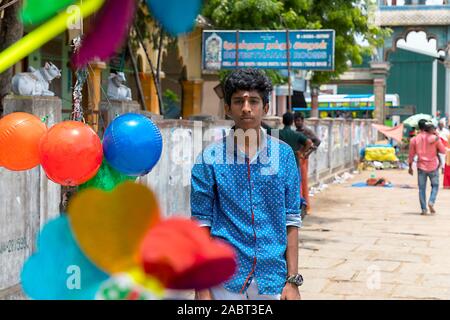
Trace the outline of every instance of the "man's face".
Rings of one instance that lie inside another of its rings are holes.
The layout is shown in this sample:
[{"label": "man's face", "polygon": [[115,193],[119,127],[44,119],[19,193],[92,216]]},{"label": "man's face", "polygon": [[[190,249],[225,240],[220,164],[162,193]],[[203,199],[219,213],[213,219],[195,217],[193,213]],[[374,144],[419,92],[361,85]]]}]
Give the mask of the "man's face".
[{"label": "man's face", "polygon": [[258,130],[260,127],[262,119],[268,112],[268,104],[264,105],[261,97],[257,90],[239,90],[232,95],[231,100],[231,105],[225,105],[227,115],[231,117],[235,123],[236,129],[240,129],[244,130],[253,129]]},{"label": "man's face", "polygon": [[444,127],[444,123],[440,122],[438,124],[439,129],[442,130]]},{"label": "man's face", "polygon": [[301,118],[296,118],[295,120],[295,124],[296,128],[300,129],[303,128],[304,120]]}]

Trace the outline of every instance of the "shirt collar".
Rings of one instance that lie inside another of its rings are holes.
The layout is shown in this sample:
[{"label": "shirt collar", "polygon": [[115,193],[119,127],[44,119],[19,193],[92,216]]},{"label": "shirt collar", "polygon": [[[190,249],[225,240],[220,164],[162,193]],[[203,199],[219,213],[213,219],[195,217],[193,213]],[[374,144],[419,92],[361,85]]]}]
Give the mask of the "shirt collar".
[{"label": "shirt collar", "polygon": [[[261,153],[263,151],[267,148],[268,142],[267,143],[268,137],[267,130],[262,127],[260,127],[260,143],[258,148],[254,156],[250,159],[249,158],[249,163],[251,163],[256,162],[258,157]],[[234,149],[236,154],[238,158],[244,161],[246,160],[244,159],[248,159],[247,155],[241,150],[236,145]],[[233,132],[235,129],[234,125],[231,129]],[[225,141],[229,141],[227,138]],[[230,134],[231,136],[231,131]],[[229,138],[231,137],[226,137]]]}]

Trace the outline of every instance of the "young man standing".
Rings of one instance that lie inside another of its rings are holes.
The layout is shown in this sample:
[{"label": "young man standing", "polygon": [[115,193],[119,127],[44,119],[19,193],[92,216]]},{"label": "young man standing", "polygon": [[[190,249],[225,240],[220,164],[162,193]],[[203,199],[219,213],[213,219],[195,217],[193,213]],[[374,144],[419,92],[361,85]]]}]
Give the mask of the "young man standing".
[{"label": "young man standing", "polygon": [[298,229],[301,223],[300,210],[299,178],[293,151],[288,145],[269,135],[261,128],[261,122],[269,107],[268,102],[272,87],[269,79],[259,71],[251,69],[233,71],[224,82],[225,107],[227,115],[233,119],[235,124],[229,135],[219,142],[213,143],[203,151],[192,170],[191,209],[192,217],[208,230],[212,237],[221,239],[232,245],[236,252],[238,268],[233,277],[222,285],[208,290],[196,292],[196,299],[252,299],[273,299],[292,300],[301,299],[298,287],[304,281],[298,271]]},{"label": "young man standing", "polygon": [[428,205],[431,214],[435,214],[434,205],[437,197],[439,186],[439,164],[438,153],[445,153],[445,148],[437,135],[430,133],[426,131],[427,127],[433,126],[433,124],[424,120],[420,120],[418,124],[420,132],[418,135],[411,139],[409,150],[409,174],[413,175],[412,165],[415,157],[417,155],[418,184],[419,190],[419,196],[421,208],[421,215],[427,214],[426,188],[428,177],[430,180],[432,189]]}]

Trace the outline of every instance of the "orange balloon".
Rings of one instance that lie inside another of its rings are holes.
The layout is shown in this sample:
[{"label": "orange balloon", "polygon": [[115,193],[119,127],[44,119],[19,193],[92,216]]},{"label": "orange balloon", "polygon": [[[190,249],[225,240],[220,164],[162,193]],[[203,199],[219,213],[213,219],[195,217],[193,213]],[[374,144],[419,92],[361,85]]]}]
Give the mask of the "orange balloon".
[{"label": "orange balloon", "polygon": [[93,177],[98,171],[102,163],[103,155],[102,144],[97,134],[87,125],[83,123],[74,121],[64,121],[53,126],[42,139],[39,146],[40,162],[49,179],[64,186],[75,186],[84,183]]},{"label": "orange balloon", "polygon": [[31,114],[22,112],[16,112],[5,116],[0,121],[0,165],[10,170],[18,171],[31,169],[39,165],[39,145],[40,139],[44,136],[47,131],[46,125],[37,117]]}]

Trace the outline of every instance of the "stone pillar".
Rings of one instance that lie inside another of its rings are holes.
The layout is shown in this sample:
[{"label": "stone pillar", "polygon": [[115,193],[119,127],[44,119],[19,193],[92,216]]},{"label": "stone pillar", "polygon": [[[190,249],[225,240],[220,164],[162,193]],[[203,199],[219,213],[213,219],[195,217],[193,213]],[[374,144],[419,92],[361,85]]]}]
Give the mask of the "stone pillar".
[{"label": "stone pillar", "polygon": [[385,110],[386,81],[390,66],[389,62],[384,62],[372,61],[370,64],[370,70],[373,76],[374,80],[373,84],[374,88],[374,93],[375,117],[378,121],[378,123],[383,124],[388,110]]},{"label": "stone pillar", "polygon": [[194,80],[186,80],[182,82],[182,89],[183,93],[182,102],[182,115],[185,119],[192,115],[199,114],[202,112],[201,106],[203,83],[203,79],[198,79]]},{"label": "stone pillar", "polygon": [[[107,101],[102,101],[100,107],[102,118],[104,122],[102,127],[106,128],[117,116],[127,113],[136,113],[141,110],[140,105],[137,101],[130,101],[112,100]],[[101,137],[103,134],[103,132],[100,132]]]},{"label": "stone pillar", "polygon": [[276,116],[280,116],[280,117],[287,111],[286,100],[286,96],[283,96],[281,95],[276,97],[277,101],[277,105]]},{"label": "stone pillar", "polygon": [[375,107],[375,117],[380,124],[384,124],[385,118],[387,113],[385,109],[385,98],[386,90],[385,88],[386,84],[385,79],[379,78],[375,78],[377,79],[374,79],[373,87],[375,99],[374,103]]},{"label": "stone pillar", "polygon": [[445,115],[447,118],[450,117],[450,51],[447,55],[446,61],[444,62],[445,70]]},{"label": "stone pillar", "polygon": [[147,111],[149,111],[154,114],[160,114],[158,97],[156,87],[151,73],[143,73],[142,71],[139,75],[144,93],[145,105]]},{"label": "stone pillar", "polygon": [[315,85],[311,85],[311,110],[310,117],[314,118],[318,118],[319,116],[318,106],[319,104],[319,86]]},{"label": "stone pillar", "polygon": [[90,63],[88,69],[87,88],[88,86],[87,95],[88,99],[82,101],[88,105],[84,105],[84,112],[86,123],[90,125],[92,129],[97,133],[99,129],[99,117],[100,103],[102,95],[101,88],[102,70],[106,69],[106,63],[99,61]]}]

